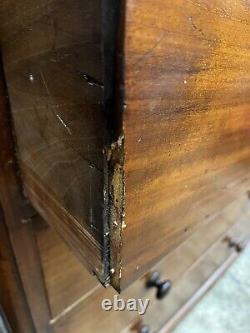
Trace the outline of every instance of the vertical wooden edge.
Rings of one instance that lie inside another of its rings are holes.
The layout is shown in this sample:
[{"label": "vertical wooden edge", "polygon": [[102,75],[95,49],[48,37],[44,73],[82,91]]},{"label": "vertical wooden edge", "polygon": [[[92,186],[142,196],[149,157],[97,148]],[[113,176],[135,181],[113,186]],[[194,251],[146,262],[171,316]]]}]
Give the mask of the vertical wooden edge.
[{"label": "vertical wooden edge", "polygon": [[0,206],[0,301],[3,308],[7,317],[12,330],[16,333],[35,333],[35,330],[29,307],[27,301],[17,265],[16,266],[15,258],[9,237],[7,228],[5,224],[3,213]]},{"label": "vertical wooden edge", "polygon": [[125,220],[125,186],[124,182],[123,159],[123,139],[121,138],[118,142],[114,143],[111,148],[109,162],[109,166],[111,174],[108,191],[109,191],[109,216],[110,238],[110,266],[111,284],[119,293],[121,290],[122,266],[122,256],[121,252],[122,246],[122,230],[126,227]]},{"label": "vertical wooden edge", "polygon": [[122,265],[122,257],[121,253],[122,247],[122,236],[123,230],[126,226],[125,221],[125,189],[124,166],[124,145],[123,122],[123,112],[126,107],[124,103],[124,30],[126,1],[104,0],[105,8],[104,15],[107,15],[105,29],[107,31],[104,36],[104,47],[105,69],[104,81],[107,88],[105,99],[105,106],[107,117],[107,133],[105,153],[106,176],[106,187],[104,192],[106,193],[105,203],[107,208],[105,214],[108,237],[108,254],[110,282],[113,287],[119,292],[121,291]]},{"label": "vertical wooden edge", "polygon": [[38,333],[46,333],[53,332],[53,328],[50,324],[51,315],[50,310],[41,263],[40,257],[34,232],[32,221],[31,221],[19,228],[10,234],[13,250],[15,254],[17,264],[26,296],[30,309],[32,318],[35,326]]},{"label": "vertical wooden edge", "polygon": [[[15,153],[15,144],[12,129],[12,123],[6,88],[2,63],[0,63],[0,201],[3,212],[4,219],[17,269],[22,285],[33,322],[37,332],[42,333],[47,333],[52,331],[49,325],[50,315],[49,306],[47,300],[46,291],[44,287],[41,264],[32,228],[32,218],[35,213],[26,198],[23,196],[17,161]],[[17,312],[14,308],[12,311]]]}]

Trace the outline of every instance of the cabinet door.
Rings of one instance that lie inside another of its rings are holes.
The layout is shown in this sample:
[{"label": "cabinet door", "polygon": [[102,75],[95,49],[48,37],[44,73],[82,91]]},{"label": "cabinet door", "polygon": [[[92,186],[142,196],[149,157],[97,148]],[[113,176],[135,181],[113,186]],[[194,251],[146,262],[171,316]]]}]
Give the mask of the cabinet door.
[{"label": "cabinet door", "polygon": [[122,290],[146,272],[155,263],[189,237],[197,227],[237,200],[241,200],[248,190],[247,182],[250,160],[249,73],[250,59],[248,51],[250,33],[249,24],[249,5],[239,0],[229,3],[222,0],[189,1],[139,0],[116,1],[112,0],[82,0],[24,1],[15,5],[9,0],[2,5],[2,53],[17,145],[17,153],[25,192],[41,216],[58,231],[87,267],[105,285],[111,284],[118,290]]}]

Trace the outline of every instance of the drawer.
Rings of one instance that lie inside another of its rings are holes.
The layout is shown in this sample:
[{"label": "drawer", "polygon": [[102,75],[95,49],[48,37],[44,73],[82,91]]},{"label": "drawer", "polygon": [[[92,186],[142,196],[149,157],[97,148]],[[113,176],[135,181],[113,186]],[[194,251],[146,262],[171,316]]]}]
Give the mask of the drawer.
[{"label": "drawer", "polygon": [[248,50],[250,34],[249,9],[246,1],[235,0],[233,8],[229,2],[204,0],[199,6],[191,1],[139,0],[116,1],[106,0],[52,0],[45,6],[43,0],[30,1],[24,0],[14,6],[12,1],[6,0],[1,10],[2,30],[1,34],[3,62],[9,98],[19,166],[25,193],[38,212],[61,236],[74,251],[86,268],[106,286],[111,285],[120,293],[148,272],[163,258],[187,240],[199,226],[214,218],[237,200],[241,200],[249,189],[249,171],[250,159],[249,74],[250,60]]},{"label": "drawer", "polygon": [[99,284],[95,277],[90,275],[89,273],[66,245],[62,239],[55,233],[55,231],[44,222],[40,220],[34,222],[35,230],[35,235],[40,258],[41,258],[41,264],[50,312],[51,320],[61,316],[75,305],[81,302],[89,294],[98,287]]},{"label": "drawer", "polygon": [[[167,256],[148,273],[132,285],[119,296],[125,300],[134,299],[150,300],[148,308],[145,314],[140,316],[138,312],[122,311],[105,311],[101,309],[101,304],[103,299],[108,299],[113,300],[116,294],[111,288],[105,289],[100,287],[81,303],[74,308],[69,313],[62,317],[52,321],[55,333],[64,331],[64,333],[89,331],[99,333],[103,331],[107,332],[140,332],[140,328],[145,325],[150,327],[150,332],[169,331],[188,310],[211,286],[224,272],[233,261],[235,260],[247,243],[250,237],[250,231],[249,212],[246,211],[241,214],[240,220],[232,222],[222,214],[220,218],[224,223],[218,224],[219,217],[205,224],[196,231],[188,240]],[[156,296],[156,288],[146,288],[146,283],[153,272],[159,272],[162,280],[171,280],[172,286],[167,295],[159,300]],[[240,246],[238,247],[230,247],[228,243],[229,238]],[[235,207],[231,207],[231,212],[235,211]],[[244,206],[249,205],[246,200]],[[93,319],[93,312],[95,315]]]}]

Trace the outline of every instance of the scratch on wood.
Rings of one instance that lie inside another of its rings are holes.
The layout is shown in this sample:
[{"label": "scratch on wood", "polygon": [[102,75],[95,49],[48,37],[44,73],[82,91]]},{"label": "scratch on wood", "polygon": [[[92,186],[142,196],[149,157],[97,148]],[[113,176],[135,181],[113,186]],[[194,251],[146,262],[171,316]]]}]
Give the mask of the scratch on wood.
[{"label": "scratch on wood", "polygon": [[202,36],[206,37],[205,36],[205,35],[202,29],[197,27],[197,26],[194,22],[192,16],[191,16],[188,18],[193,28],[197,31],[202,34]]},{"label": "scratch on wood", "polygon": [[87,81],[87,83],[91,86],[96,86],[102,88],[104,88],[103,82],[102,84],[101,82],[97,80],[93,77],[85,73],[82,73],[80,74],[83,79]]},{"label": "scratch on wood", "polygon": [[[72,133],[69,127],[68,126],[61,117],[61,116],[56,113],[53,108],[52,106],[52,113],[53,111],[53,113],[70,135],[72,135]],[[51,105],[55,104],[53,102],[53,100],[48,88],[47,83],[43,74],[41,70],[40,72],[40,76],[41,74],[42,81],[46,90],[49,100],[51,104]]]},{"label": "scratch on wood", "polygon": [[57,119],[58,119],[68,132],[71,136],[72,134],[72,133],[70,129],[64,121],[59,114],[56,114]]},{"label": "scratch on wood", "polygon": [[139,64],[141,61],[148,57],[161,42],[164,38],[166,34],[166,31],[163,31],[159,34],[161,35],[157,38],[155,43],[152,48],[142,55],[134,64],[135,65]]}]

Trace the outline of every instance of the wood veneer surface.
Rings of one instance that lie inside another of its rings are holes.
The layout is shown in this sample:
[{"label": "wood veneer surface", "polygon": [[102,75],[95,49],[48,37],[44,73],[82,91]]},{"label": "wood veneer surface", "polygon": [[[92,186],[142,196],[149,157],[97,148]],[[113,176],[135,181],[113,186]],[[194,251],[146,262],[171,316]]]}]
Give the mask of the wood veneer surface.
[{"label": "wood veneer surface", "polygon": [[249,114],[250,100],[250,55],[249,51],[250,25],[249,3],[244,1],[205,0],[190,1],[178,0],[173,2],[158,0],[128,0],[125,7],[124,38],[124,103],[123,110],[124,154],[125,158],[124,167],[126,228],[122,230],[121,261],[113,282],[123,288],[145,272],[152,264],[179,244],[207,216],[215,213],[237,198],[236,190],[239,173],[248,174],[250,150],[250,118]]}]

